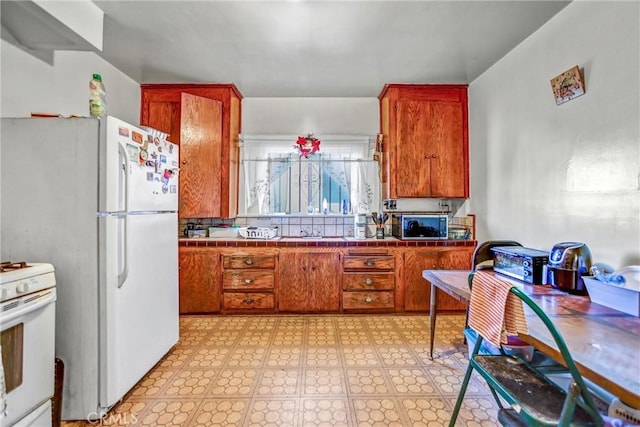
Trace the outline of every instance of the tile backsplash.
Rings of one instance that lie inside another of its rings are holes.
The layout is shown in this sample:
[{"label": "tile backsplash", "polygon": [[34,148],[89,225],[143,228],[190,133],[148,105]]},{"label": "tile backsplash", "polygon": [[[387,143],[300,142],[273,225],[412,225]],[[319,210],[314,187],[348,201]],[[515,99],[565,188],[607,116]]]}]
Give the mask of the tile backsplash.
[{"label": "tile backsplash", "polygon": [[[188,223],[193,223],[197,229],[199,227],[207,230],[208,227],[222,224],[235,225],[243,227],[248,226],[278,228],[278,235],[288,237],[299,237],[303,234],[310,235],[328,237],[340,237],[344,236],[349,237],[353,236],[354,223],[354,219],[352,215],[306,215],[302,216],[279,216],[239,217],[235,219],[222,220],[220,219],[179,219],[179,233],[181,236]],[[374,224],[369,218],[369,225],[371,236],[375,234]]]},{"label": "tile backsplash", "polygon": [[[281,216],[246,216],[230,219],[205,218],[201,219],[180,219],[178,232],[181,237],[188,223],[193,223],[195,228],[208,229],[209,227],[223,224],[244,227],[250,226],[272,228],[278,227],[278,236],[289,237],[299,237],[303,234],[326,237],[354,237],[354,215],[303,215],[295,216],[289,215]],[[450,226],[462,226],[472,230],[471,240],[475,238],[475,215],[469,215],[464,217],[455,217],[450,219]],[[374,237],[376,232],[375,225],[370,216],[367,216],[367,237]],[[391,236],[391,219],[385,225],[385,235]]]}]

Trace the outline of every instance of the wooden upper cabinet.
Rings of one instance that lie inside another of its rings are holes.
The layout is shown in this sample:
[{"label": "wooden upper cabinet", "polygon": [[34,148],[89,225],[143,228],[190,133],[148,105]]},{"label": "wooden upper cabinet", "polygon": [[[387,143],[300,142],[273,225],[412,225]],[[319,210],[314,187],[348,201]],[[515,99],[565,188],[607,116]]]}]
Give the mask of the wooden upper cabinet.
[{"label": "wooden upper cabinet", "polygon": [[386,195],[391,198],[443,197],[468,197],[468,138],[467,89],[466,85],[418,85],[390,84],[385,86],[380,96],[380,125],[383,136],[383,149],[386,154],[384,167],[388,181],[386,185]]},{"label": "wooden upper cabinet", "polygon": [[141,109],[140,124],[152,127],[168,134],[168,140],[180,145],[180,188],[179,217],[184,218],[227,218],[236,216],[238,207],[239,159],[239,145],[238,140],[241,129],[241,102],[242,96],[233,84],[148,84],[141,86]]}]

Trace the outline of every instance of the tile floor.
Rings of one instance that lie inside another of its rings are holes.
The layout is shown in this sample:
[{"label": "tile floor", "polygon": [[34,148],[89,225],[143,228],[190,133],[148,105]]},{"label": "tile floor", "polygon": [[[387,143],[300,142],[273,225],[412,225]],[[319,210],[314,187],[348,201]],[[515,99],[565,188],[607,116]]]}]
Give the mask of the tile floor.
[{"label": "tile floor", "polygon": [[[91,423],[64,422],[63,427],[81,427],[93,425],[172,426],[321,427],[442,426],[448,423],[466,366],[467,348],[462,342],[463,315],[438,316],[434,361],[428,357],[428,316],[364,315],[309,316],[183,316],[180,320],[181,340],[103,420]],[[496,405],[480,377],[473,377],[458,422],[458,426],[496,426]]]}]

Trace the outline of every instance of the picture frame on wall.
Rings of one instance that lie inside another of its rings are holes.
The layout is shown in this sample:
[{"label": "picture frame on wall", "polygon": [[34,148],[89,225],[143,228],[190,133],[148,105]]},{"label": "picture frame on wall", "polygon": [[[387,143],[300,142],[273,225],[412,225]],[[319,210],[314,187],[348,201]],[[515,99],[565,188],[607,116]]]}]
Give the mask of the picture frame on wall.
[{"label": "picture frame on wall", "polygon": [[560,105],[566,102],[582,95],[585,93],[584,80],[581,71],[577,65],[553,78],[550,82],[555,100],[557,105]]}]

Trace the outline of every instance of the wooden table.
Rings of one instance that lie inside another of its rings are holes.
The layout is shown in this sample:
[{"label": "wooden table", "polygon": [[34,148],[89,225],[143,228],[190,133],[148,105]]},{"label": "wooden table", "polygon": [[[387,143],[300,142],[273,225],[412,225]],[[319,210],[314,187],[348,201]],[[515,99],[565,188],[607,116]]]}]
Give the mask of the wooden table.
[{"label": "wooden table", "polygon": [[[619,398],[625,403],[635,408],[640,408],[640,318],[628,315],[591,302],[587,296],[572,295],[547,286],[531,285],[500,275],[501,279],[511,282],[531,297],[547,314],[562,335],[581,374],[586,378]],[[471,294],[468,284],[469,270],[423,270],[423,277],[431,283],[430,348],[432,356],[437,308],[437,293],[440,289],[460,301],[468,302]],[[550,357],[559,360],[560,355],[551,336],[542,322],[527,306],[524,311],[527,317],[529,333],[520,337]]]}]

